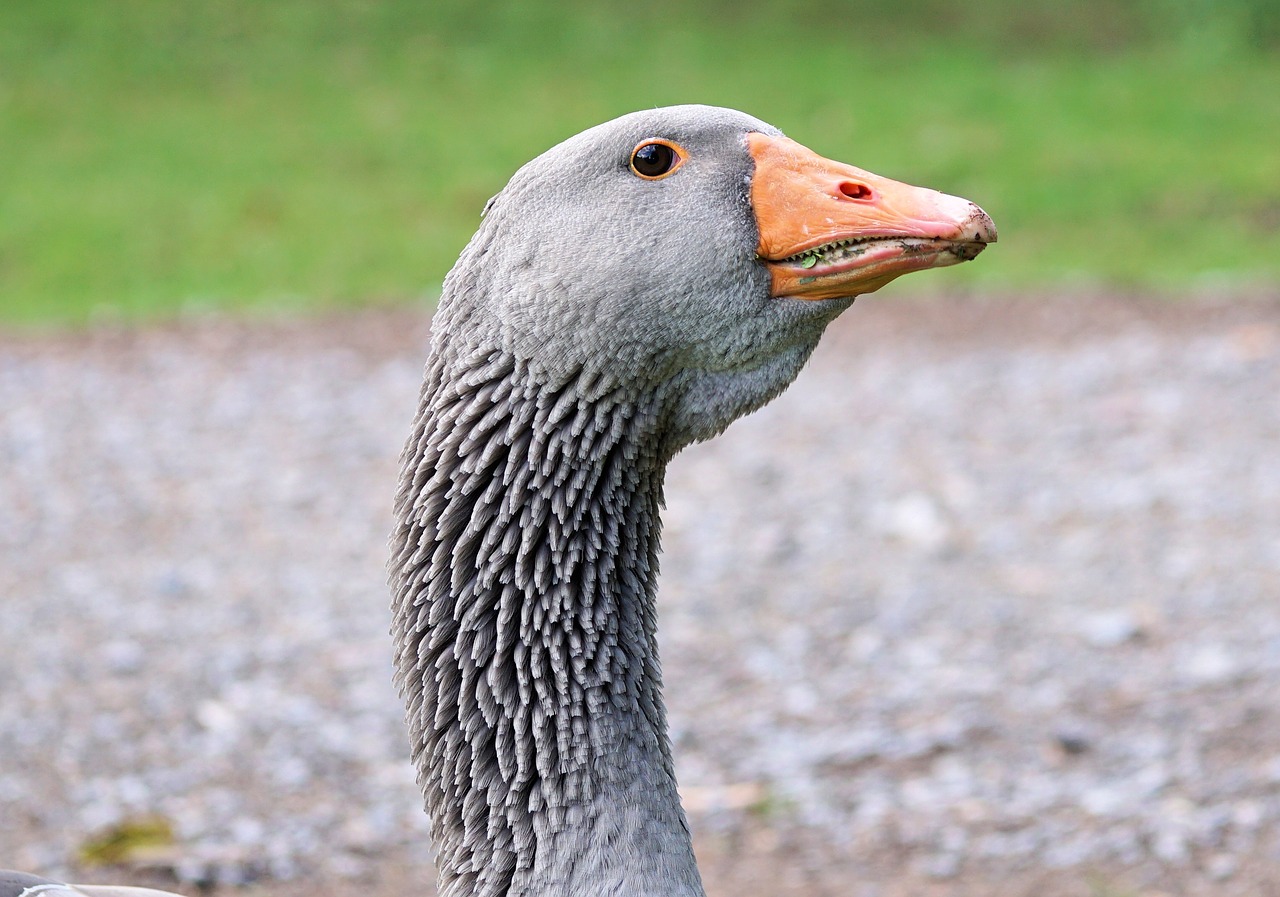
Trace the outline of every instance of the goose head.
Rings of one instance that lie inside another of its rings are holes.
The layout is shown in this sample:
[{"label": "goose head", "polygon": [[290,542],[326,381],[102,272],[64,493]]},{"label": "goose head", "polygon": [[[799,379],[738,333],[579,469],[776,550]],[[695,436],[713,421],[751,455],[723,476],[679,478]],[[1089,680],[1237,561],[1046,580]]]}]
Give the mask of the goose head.
[{"label": "goose head", "polygon": [[890,180],[816,154],[764,122],[734,110],[692,105],[637,112],[579,133],[523,166],[487,205],[481,226],[446,281],[440,322],[468,333],[467,342],[496,344],[552,383],[574,376],[602,395],[621,388],[661,394],[669,451],[714,435],[734,419],[772,399],[797,375],[827,325],[861,294],[872,292],[904,273],[971,260],[997,236],[989,216],[967,200]]}]

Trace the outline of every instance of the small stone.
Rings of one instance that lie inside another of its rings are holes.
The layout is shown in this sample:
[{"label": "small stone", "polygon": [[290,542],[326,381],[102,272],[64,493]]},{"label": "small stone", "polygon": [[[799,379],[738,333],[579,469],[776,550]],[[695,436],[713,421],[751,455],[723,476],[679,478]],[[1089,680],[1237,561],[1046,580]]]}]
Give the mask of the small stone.
[{"label": "small stone", "polygon": [[1094,816],[1117,816],[1129,802],[1129,798],[1120,788],[1106,785],[1100,785],[1086,790],[1080,795],[1079,804],[1085,811]]},{"label": "small stone", "polygon": [[206,700],[199,703],[196,709],[196,719],[207,730],[216,734],[228,734],[234,730],[239,722],[236,712],[226,704],[215,700]]},{"label": "small stone", "polygon": [[1229,854],[1221,853],[1211,856],[1205,865],[1205,870],[1209,877],[1216,881],[1223,881],[1232,877],[1240,867],[1237,859]]},{"label": "small stone", "polygon": [[1065,754],[1075,756],[1087,752],[1092,746],[1090,736],[1081,729],[1071,728],[1060,728],[1054,735],[1054,743]]},{"label": "small stone", "polygon": [[232,840],[237,844],[249,846],[261,842],[265,832],[265,827],[261,821],[251,817],[241,816],[232,820],[229,826]]},{"label": "small stone", "polygon": [[954,878],[958,875],[962,865],[962,857],[957,853],[944,852],[932,854],[919,860],[916,865],[919,871],[927,877],[937,880],[946,880]]},{"label": "small stone", "polygon": [[883,532],[926,550],[933,550],[942,546],[950,536],[950,529],[934,499],[923,492],[913,492],[900,497],[883,510],[881,528]]},{"label": "small stone", "polygon": [[1185,863],[1189,858],[1189,852],[1186,839],[1182,832],[1168,827],[1158,832],[1152,842],[1152,850],[1155,856],[1166,863],[1175,864]]},{"label": "small stone", "polygon": [[1209,686],[1228,683],[1236,678],[1239,672],[1239,663],[1225,645],[1215,643],[1200,646],[1193,650],[1182,666],[1182,674],[1194,684]]},{"label": "small stone", "polygon": [[127,639],[118,639],[106,643],[102,649],[104,659],[109,669],[114,673],[123,675],[137,672],[144,664],[146,657],[146,649],[136,641]]},{"label": "small stone", "polygon": [[1115,609],[1086,615],[1080,622],[1079,631],[1087,643],[1097,648],[1114,648],[1139,638],[1142,634],[1142,629],[1134,614],[1127,609]]},{"label": "small stone", "polygon": [[1231,817],[1232,824],[1243,832],[1252,833],[1257,832],[1267,815],[1266,811],[1261,803],[1256,800],[1246,800],[1238,803],[1235,807]]}]

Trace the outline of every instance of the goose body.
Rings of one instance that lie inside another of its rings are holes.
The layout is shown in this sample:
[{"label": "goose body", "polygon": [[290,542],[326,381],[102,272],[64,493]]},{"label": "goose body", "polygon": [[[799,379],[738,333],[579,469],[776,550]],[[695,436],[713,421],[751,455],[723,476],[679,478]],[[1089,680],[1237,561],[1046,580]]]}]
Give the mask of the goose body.
[{"label": "goose body", "polygon": [[[531,897],[593,895],[696,897],[703,894],[669,749],[656,640],[655,591],[663,481],[667,462],[684,446],[712,436],[783,391],[804,365],[827,325],[861,295],[906,272],[968,260],[996,238],[990,218],[966,200],[897,183],[819,156],[745,113],[702,105],[636,112],[581,133],[526,164],[486,207],[482,224],[444,283],[414,428],[404,450],[390,561],[396,665],[415,764],[433,829],[441,897]],[[33,886],[0,877],[0,896],[113,897],[160,892]]]},{"label": "goose body", "polygon": [[0,870],[0,897],[178,897],[172,893],[153,889],[123,886],[106,886],[72,885],[24,873]]}]

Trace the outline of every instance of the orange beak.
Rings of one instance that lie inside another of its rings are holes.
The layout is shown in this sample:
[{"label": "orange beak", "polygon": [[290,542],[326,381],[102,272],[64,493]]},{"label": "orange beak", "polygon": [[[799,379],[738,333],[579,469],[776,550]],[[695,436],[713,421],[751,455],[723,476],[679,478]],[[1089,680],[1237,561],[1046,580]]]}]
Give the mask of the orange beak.
[{"label": "orange beak", "polygon": [[750,133],[746,142],[755,162],[751,199],[760,236],[756,253],[772,274],[772,296],[815,300],[850,297],[874,291],[904,273],[969,261],[998,237],[993,222],[983,210],[968,200],[897,182],[823,157],[787,138]]}]

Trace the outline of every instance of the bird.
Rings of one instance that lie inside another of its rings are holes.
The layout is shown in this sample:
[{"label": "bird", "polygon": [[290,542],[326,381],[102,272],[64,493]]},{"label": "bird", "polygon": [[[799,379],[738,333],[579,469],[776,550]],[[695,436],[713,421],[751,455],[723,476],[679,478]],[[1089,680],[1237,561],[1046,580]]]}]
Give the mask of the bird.
[{"label": "bird", "polygon": [[[681,448],[708,439],[780,394],[800,373],[827,326],[855,301],[905,273],[970,261],[998,237],[991,218],[971,201],[889,179],[822,156],[751,115],[715,106],[685,105],[637,111],[580,132],[523,165],[484,207],[478,229],[447,276],[433,320],[418,409],[401,455],[389,564],[396,683],[404,700],[412,757],[429,819],[440,897],[704,897],[689,825],[680,801],[663,699],[657,639],[656,584],[665,469]],[[0,874],[0,897],[154,897],[165,892],[67,885],[18,873]]]}]

